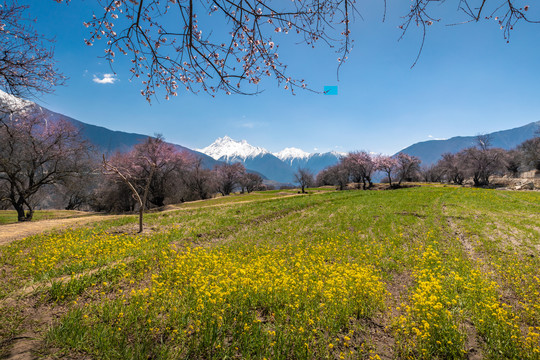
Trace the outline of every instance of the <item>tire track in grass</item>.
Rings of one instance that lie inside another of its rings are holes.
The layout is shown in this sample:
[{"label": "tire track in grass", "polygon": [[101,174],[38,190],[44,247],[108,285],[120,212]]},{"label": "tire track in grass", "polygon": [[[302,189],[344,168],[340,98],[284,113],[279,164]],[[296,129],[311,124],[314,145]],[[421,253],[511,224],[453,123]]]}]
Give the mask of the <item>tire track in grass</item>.
[{"label": "tire track in grass", "polygon": [[[523,304],[514,288],[507,280],[493,256],[496,253],[506,254],[506,250],[501,252],[496,249],[504,244],[504,240],[497,238],[497,232],[490,225],[495,214],[486,209],[481,218],[477,216],[478,211],[473,209],[470,202],[476,202],[475,207],[487,200],[492,193],[485,191],[475,190],[474,196],[468,198],[461,198],[462,202],[451,209],[455,210],[451,214],[447,206],[443,206],[442,216],[446,219],[448,230],[448,236],[457,240],[468,260],[471,274],[484,277],[485,286],[480,286],[483,281],[476,280],[478,286],[468,288],[468,304],[471,326],[466,326],[468,331],[477,329],[484,351],[484,355],[488,357],[496,357],[503,356],[509,358],[534,359],[539,356],[534,354],[535,348],[531,341],[531,328],[524,327],[523,310]],[[486,247],[484,236],[490,236],[490,246]],[[455,212],[467,215],[461,216],[455,216]],[[514,268],[517,266],[505,266],[505,268]],[[489,231],[489,235],[484,235],[485,231]]]}]

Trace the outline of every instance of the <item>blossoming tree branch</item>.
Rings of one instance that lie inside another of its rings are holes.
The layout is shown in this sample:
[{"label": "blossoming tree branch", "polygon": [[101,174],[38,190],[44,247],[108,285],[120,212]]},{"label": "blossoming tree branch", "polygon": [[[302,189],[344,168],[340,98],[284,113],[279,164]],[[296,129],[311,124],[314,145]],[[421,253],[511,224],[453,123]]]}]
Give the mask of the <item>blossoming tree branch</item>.
[{"label": "blossoming tree branch", "polygon": [[[132,65],[130,70],[135,78],[140,78],[143,85],[142,94],[149,102],[159,88],[164,89],[165,97],[176,96],[180,87],[192,92],[204,91],[212,95],[220,91],[245,94],[259,92],[258,85],[264,77],[273,77],[279,85],[292,92],[298,88],[309,88],[303,79],[298,79],[288,74],[286,62],[279,57],[279,42],[283,40],[282,34],[294,34],[296,40],[311,47],[321,42],[334,48],[338,54],[338,69],[347,58],[352,47],[349,24],[358,13],[355,0],[303,0],[281,1],[257,0],[95,0],[105,9],[102,13],[94,14],[84,25],[90,29],[90,37],[84,41],[91,46],[98,40],[106,41],[106,58],[112,63],[118,53],[130,56]],[[517,0],[459,0],[458,11],[465,17],[463,22],[496,19],[508,40],[510,32],[519,21],[538,22],[528,16],[529,5],[523,5]],[[441,9],[441,0],[413,0],[399,27],[404,35],[413,24],[423,30],[421,53],[428,26],[442,20],[435,15]],[[386,16],[387,0],[383,0],[384,8],[383,22]],[[53,0],[59,3],[70,0]]]}]

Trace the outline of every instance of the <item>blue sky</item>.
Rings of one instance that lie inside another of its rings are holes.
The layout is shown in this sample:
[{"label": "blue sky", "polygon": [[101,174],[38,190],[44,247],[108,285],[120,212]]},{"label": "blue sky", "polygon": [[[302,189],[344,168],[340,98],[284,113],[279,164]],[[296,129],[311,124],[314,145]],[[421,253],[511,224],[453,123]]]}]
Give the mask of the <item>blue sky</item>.
[{"label": "blue sky", "polygon": [[[93,10],[100,12],[94,0],[72,0],[68,6],[49,0],[20,0],[30,6],[30,15],[37,19],[35,26],[40,33],[56,38],[55,51],[59,69],[69,78],[65,86],[57,88],[54,94],[41,96],[37,102],[46,107],[84,122],[118,130],[147,134],[162,133],[167,140],[192,148],[203,148],[224,134],[276,152],[291,145],[310,152],[334,150],[347,151],[366,149],[374,152],[393,153],[415,142],[461,135],[473,135],[521,126],[540,119],[540,24],[519,23],[507,44],[496,22],[492,20],[455,26],[445,26],[460,18],[454,4],[444,3],[440,8],[441,21],[430,27],[422,54],[417,65],[411,69],[421,42],[421,33],[414,28],[398,43],[400,18],[406,11],[407,2],[388,0],[387,20],[382,23],[382,2],[362,1],[357,5],[363,19],[357,18],[351,29],[355,45],[348,61],[342,66],[338,83],[336,76],[338,54],[321,43],[315,50],[284,39],[279,58],[287,63],[289,74],[306,80],[312,88],[322,90],[324,86],[338,85],[338,96],[328,96],[300,90],[295,97],[272,82],[263,83],[265,91],[256,96],[222,95],[213,98],[203,93],[197,95],[184,92],[166,102],[163,94],[149,105],[140,93],[142,86],[137,79],[131,81],[126,60],[119,59],[112,69],[107,61],[103,59],[105,44],[97,42],[93,47],[86,46],[83,40],[90,35],[83,23],[91,18]],[[114,72],[116,81],[98,84],[94,79],[101,79]],[[533,6],[529,12],[540,20],[540,11]]]}]

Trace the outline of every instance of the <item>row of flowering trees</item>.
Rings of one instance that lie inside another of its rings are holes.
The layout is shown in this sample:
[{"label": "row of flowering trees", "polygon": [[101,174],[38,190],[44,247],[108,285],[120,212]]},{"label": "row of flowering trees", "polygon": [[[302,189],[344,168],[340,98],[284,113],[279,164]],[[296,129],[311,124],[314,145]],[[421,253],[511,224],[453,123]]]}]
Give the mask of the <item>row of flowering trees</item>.
[{"label": "row of flowering trees", "polygon": [[423,168],[420,173],[422,180],[432,182],[444,182],[462,185],[466,180],[470,179],[475,186],[482,186],[489,185],[490,179],[493,175],[517,177],[520,173],[532,170],[536,170],[540,171],[540,136],[534,137],[525,141],[514,149],[508,150],[491,147],[491,143],[489,137],[483,136],[479,136],[476,142],[476,146],[469,147],[456,153],[445,153],[436,164]]},{"label": "row of flowering trees", "polygon": [[485,186],[490,184],[490,178],[495,175],[516,177],[522,172],[533,170],[540,170],[540,131],[537,136],[525,141],[514,149],[508,150],[492,147],[490,137],[486,135],[477,136],[475,145],[462,150],[456,153],[444,153],[436,164],[421,167],[421,162],[419,158],[403,153],[399,153],[393,156],[379,155],[373,155],[365,151],[349,153],[341,159],[339,163],[323,170],[317,176],[316,181],[317,185],[334,185],[341,190],[346,189],[349,183],[356,183],[358,188],[368,189],[372,187],[374,174],[378,172],[383,175],[383,180],[388,182],[391,187],[400,186],[405,181],[446,182],[461,185],[468,180],[475,186]]},{"label": "row of flowering trees", "polygon": [[395,185],[400,186],[403,181],[409,181],[415,179],[420,169],[421,160],[416,157],[403,153],[399,153],[395,156],[377,155],[373,155],[365,151],[359,152],[351,152],[342,158],[338,164],[325,169],[318,174],[316,181],[318,185],[334,185],[342,190],[346,188],[349,183],[356,183],[358,188],[367,189],[373,187],[373,178],[376,172],[382,172],[391,186]]},{"label": "row of flowering trees", "polygon": [[[131,211],[135,208],[148,207],[161,207],[167,204],[211,198],[215,193],[221,193],[224,197],[237,190],[249,192],[264,189],[263,180],[258,174],[248,173],[243,165],[239,163],[229,164],[224,163],[217,165],[212,169],[205,167],[202,159],[186,151],[179,151],[172,145],[165,142],[161,136],[149,137],[145,142],[135,146],[133,150],[127,153],[119,153],[108,159],[103,159],[102,166],[105,177],[100,183],[94,199],[93,207],[100,210],[115,211]],[[135,196],[126,196],[129,192]]]},{"label": "row of flowering trees", "polygon": [[143,214],[145,208],[154,207],[161,207],[169,203],[176,203],[188,200],[207,199],[217,192],[225,196],[237,189],[248,192],[263,189],[262,179],[258,174],[247,173],[245,167],[241,163],[229,164],[220,164],[210,170],[203,167],[202,160],[185,151],[180,152],[171,144],[165,142],[162,136],[149,137],[146,141],[135,146],[133,150],[127,153],[119,153],[107,160],[103,155],[102,164],[102,171],[106,176],[100,183],[100,188],[93,192],[94,208],[110,211],[133,211],[137,207],[139,214],[139,231],[143,231]]}]

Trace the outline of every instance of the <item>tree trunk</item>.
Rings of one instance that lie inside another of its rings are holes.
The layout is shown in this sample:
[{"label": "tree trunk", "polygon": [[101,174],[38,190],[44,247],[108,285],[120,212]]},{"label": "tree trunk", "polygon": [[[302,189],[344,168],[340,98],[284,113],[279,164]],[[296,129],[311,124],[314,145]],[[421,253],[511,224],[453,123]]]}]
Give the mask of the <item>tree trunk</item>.
[{"label": "tree trunk", "polygon": [[17,212],[18,220],[20,222],[22,222],[26,220],[25,216],[25,212],[23,206],[19,206],[14,204],[14,206]]},{"label": "tree trunk", "polygon": [[389,173],[387,173],[389,182],[389,186],[392,187],[391,176],[391,174]]},{"label": "tree trunk", "polygon": [[14,207],[17,212],[18,222],[31,221],[33,217],[33,213],[34,213],[33,209],[30,205],[26,204],[28,208],[28,210],[26,213],[24,207],[25,205],[24,201],[22,204],[19,200],[19,202],[12,202],[13,207]]},{"label": "tree trunk", "polygon": [[139,233],[142,233],[143,231],[143,217],[144,207],[142,206],[140,206],[139,213]]}]

